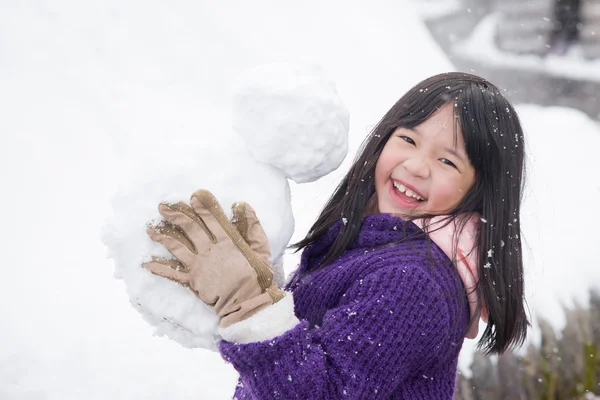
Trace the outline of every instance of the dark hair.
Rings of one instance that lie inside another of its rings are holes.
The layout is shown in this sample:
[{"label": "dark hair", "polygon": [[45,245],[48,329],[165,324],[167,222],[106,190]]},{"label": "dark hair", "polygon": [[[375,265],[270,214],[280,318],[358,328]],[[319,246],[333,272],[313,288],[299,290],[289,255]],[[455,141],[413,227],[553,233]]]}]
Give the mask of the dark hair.
[{"label": "dark hair", "polygon": [[334,192],[305,238],[290,247],[301,250],[317,240],[342,218],[346,218],[346,223],[342,224],[341,231],[318,267],[324,267],[337,259],[356,238],[361,228],[362,217],[373,193],[375,167],[386,141],[397,128],[415,128],[444,106],[453,104],[455,117],[463,135],[467,154],[476,173],[475,184],[451,213],[448,223],[461,216],[476,212],[483,218],[478,235],[479,284],[476,290],[485,301],[489,315],[488,324],[478,345],[488,354],[500,353],[523,344],[527,331],[528,322],[524,306],[524,286],[520,223],[520,208],[524,177],[524,138],[519,119],[513,107],[494,85],[480,77],[464,73],[453,72],[436,75],[420,82],[399,99],[378,123],[363,143],[349,171]]}]

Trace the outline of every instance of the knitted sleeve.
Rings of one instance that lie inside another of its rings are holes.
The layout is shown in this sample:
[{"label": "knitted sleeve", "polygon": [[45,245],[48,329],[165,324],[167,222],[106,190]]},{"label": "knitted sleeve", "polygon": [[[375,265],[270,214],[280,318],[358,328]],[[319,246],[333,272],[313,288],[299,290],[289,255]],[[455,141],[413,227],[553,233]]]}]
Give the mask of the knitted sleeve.
[{"label": "knitted sleeve", "polygon": [[221,342],[220,351],[225,360],[231,362],[240,375],[245,392],[249,392],[253,398],[326,399],[337,398],[364,399],[387,398],[405,380],[436,361],[441,354],[452,345],[448,306],[438,284],[423,270],[397,264],[384,267],[356,282],[344,295],[338,307],[328,310],[320,327],[309,327],[307,321],[302,321],[292,329],[268,341],[244,344]]}]

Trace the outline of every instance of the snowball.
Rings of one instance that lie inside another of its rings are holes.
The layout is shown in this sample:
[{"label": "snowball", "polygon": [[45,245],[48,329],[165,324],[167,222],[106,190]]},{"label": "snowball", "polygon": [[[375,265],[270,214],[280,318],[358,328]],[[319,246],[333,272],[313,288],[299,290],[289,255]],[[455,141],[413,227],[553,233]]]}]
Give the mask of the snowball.
[{"label": "snowball", "polygon": [[267,163],[281,169],[287,177],[298,183],[314,181],[336,169],[346,156],[348,145],[349,113],[337,94],[335,85],[318,66],[294,66],[283,64],[268,64],[248,70],[238,80],[233,109],[233,126],[235,131],[246,140],[251,154],[259,161]]},{"label": "snowball", "polygon": [[158,335],[164,335],[186,347],[216,350],[216,332],[218,321],[213,311],[193,295],[190,290],[171,281],[154,275],[140,267],[151,255],[170,257],[170,253],[160,245],[150,240],[145,231],[146,222],[161,218],[157,210],[158,204],[163,201],[173,202],[182,201],[189,203],[190,195],[196,190],[204,188],[209,190],[216,196],[226,213],[231,216],[231,205],[237,201],[246,201],[254,208],[268,237],[272,256],[276,263],[275,280],[281,286],[284,279],[281,258],[293,232],[294,222],[292,214],[288,181],[277,169],[257,162],[240,149],[230,147],[229,153],[212,153],[208,147],[198,158],[184,164],[181,160],[154,160],[153,164],[146,163],[145,170],[138,172],[129,184],[122,186],[112,200],[113,214],[108,220],[103,231],[103,241],[109,249],[109,257],[114,260],[116,277],[124,280],[131,303],[155,329]]}]

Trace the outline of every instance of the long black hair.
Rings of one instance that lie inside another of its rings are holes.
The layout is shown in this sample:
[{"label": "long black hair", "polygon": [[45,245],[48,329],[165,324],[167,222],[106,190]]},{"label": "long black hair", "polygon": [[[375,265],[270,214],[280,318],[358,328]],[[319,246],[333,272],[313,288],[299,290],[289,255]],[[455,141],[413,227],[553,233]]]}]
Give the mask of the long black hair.
[{"label": "long black hair", "polygon": [[[338,186],[304,239],[290,247],[300,250],[315,242],[343,217],[347,220],[319,267],[324,267],[336,260],[356,238],[361,228],[362,217],[374,192],[374,173],[378,159],[388,139],[397,128],[415,128],[447,104],[454,107],[455,120],[463,135],[467,154],[476,174],[474,186],[450,213],[450,221],[476,211],[483,219],[478,235],[479,282],[476,289],[485,302],[489,315],[488,324],[478,345],[488,354],[500,354],[513,347],[520,346],[525,340],[528,323],[524,305],[524,287],[520,221],[520,206],[524,182],[525,160],[523,130],[514,108],[495,86],[483,78],[466,73],[453,72],[436,75],[420,82],[399,99],[383,117],[364,141],[349,171]],[[464,226],[464,220],[458,226]]]}]

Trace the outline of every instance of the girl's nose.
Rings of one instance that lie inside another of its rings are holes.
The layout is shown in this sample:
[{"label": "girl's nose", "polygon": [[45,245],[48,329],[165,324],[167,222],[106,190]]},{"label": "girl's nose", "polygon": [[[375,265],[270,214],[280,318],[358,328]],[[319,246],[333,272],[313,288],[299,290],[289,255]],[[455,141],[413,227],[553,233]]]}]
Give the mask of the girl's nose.
[{"label": "girl's nose", "polygon": [[405,160],[403,164],[404,168],[412,175],[419,178],[425,179],[429,178],[430,170],[428,162],[425,157],[412,157]]}]

